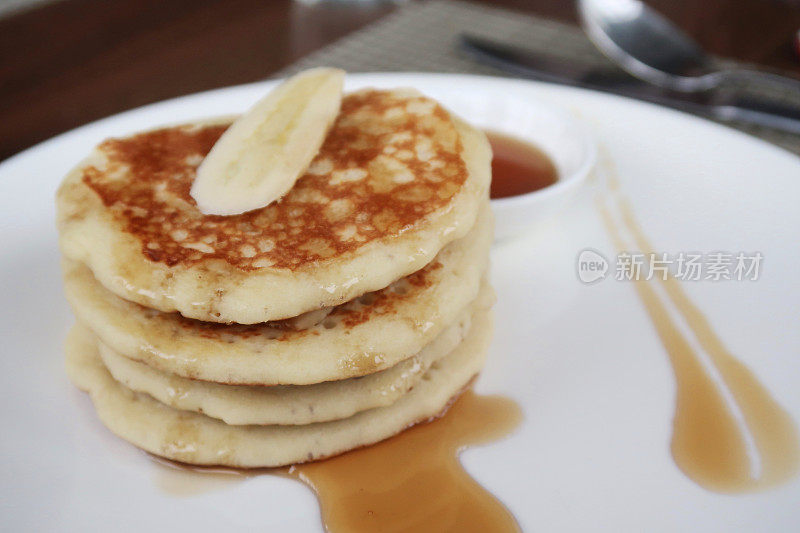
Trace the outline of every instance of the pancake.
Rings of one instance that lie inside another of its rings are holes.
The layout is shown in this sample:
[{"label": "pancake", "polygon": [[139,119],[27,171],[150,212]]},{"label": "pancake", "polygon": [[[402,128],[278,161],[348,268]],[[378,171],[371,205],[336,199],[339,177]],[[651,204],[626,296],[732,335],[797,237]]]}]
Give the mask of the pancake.
[{"label": "pancake", "polygon": [[[337,307],[319,324],[299,332],[264,324],[244,326],[213,324],[185,318],[179,314],[154,311],[115,296],[96,281],[86,267],[76,263],[65,262],[65,293],[77,316],[109,347],[118,353],[164,372],[198,380],[245,385],[305,385],[366,375],[388,368],[416,354],[459,317],[478,296],[482,274],[486,269],[492,238],[492,214],[485,200],[474,228],[463,238],[449,244],[427,266],[384,289]],[[491,306],[493,298],[483,306]]]},{"label": "pancake", "polygon": [[[485,312],[488,308],[481,306],[476,310],[465,314],[454,324],[448,327],[416,355],[380,372],[357,378],[299,386],[248,386],[226,385],[188,379],[162,372],[118,354],[98,341],[100,358],[114,379],[133,391],[146,393],[162,403],[181,410],[198,412],[233,425],[256,424],[300,425],[346,418],[358,412],[391,404],[414,387],[433,364],[447,355],[461,342],[469,330],[473,312]],[[491,289],[486,285],[483,290],[491,294]]]},{"label": "pancake", "polygon": [[427,420],[442,413],[453,399],[459,395],[481,369],[491,336],[491,320],[489,311],[477,315],[469,334],[452,353],[433,366],[413,389],[391,405],[362,412],[345,419],[297,426],[274,425],[268,426],[232,426],[201,414],[173,409],[144,394],[134,392],[115,381],[103,365],[98,353],[95,339],[85,328],[77,327],[72,330],[67,343],[67,371],[74,383],[89,393],[99,417],[112,432],[145,450],[168,459],[199,465],[221,465],[235,467],[272,467],[321,459],[385,439],[416,423]]},{"label": "pancake", "polygon": [[171,127],[104,142],[77,168],[68,175],[57,193],[57,218],[61,250],[67,258],[87,265],[101,284],[120,297],[158,310],[210,322],[253,324],[288,318],[316,309],[337,305],[380,288],[427,265],[445,245],[466,235],[489,191],[491,150],[484,134],[454,117],[435,102],[411,90],[384,91],[368,90],[345,96],[339,116],[309,169],[281,201],[251,212],[227,217],[201,215],[189,193],[197,167],[230,122],[210,122]]}]

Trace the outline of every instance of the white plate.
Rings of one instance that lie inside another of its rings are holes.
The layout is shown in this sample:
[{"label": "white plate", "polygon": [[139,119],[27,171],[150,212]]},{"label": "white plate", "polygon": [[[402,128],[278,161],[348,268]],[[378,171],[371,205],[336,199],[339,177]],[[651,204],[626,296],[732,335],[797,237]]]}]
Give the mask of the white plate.
[{"label": "white plate", "polygon": [[[479,392],[500,392],[513,398],[522,405],[526,421],[509,439],[463,453],[462,459],[470,473],[509,507],[527,531],[788,531],[800,522],[800,479],[764,493],[728,497],[703,490],[684,476],[673,464],[668,450],[675,383],[665,353],[630,284],[609,279],[589,286],[576,279],[575,263],[578,252],[588,246],[612,257],[614,253],[591,203],[594,192],[587,186],[566,211],[531,235],[499,245],[493,252],[493,280],[498,293],[496,336],[485,371],[477,385]],[[146,530],[228,530],[258,526],[262,530],[320,531],[316,498],[300,483],[261,475],[192,496],[177,497],[159,489],[158,469],[148,457],[107,432],[96,419],[87,397],[69,384],[63,370],[62,340],[73,319],[61,294],[52,197],[61,177],[101,139],[165,123],[242,110],[268,89],[267,82],[185,97],[128,112],[64,134],[18,155],[0,165],[0,266],[2,349],[0,380],[1,451],[0,530]],[[800,209],[800,162],[796,157],[750,137],[683,114],[611,96],[542,84],[467,76],[390,74],[351,76],[349,86],[413,86],[446,102],[453,94],[485,101],[505,97],[537,99],[568,109],[589,125],[601,146],[601,155],[616,162],[622,185],[658,251],[760,251],[765,257],[761,279],[755,282],[683,283],[728,345],[754,371],[795,419],[800,418],[800,277]]]}]

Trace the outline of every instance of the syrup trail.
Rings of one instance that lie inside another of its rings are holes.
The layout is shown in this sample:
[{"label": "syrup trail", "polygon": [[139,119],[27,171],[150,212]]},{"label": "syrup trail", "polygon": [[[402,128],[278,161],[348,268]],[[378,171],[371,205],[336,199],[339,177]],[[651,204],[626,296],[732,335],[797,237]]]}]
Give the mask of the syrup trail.
[{"label": "syrup trail", "polygon": [[[796,429],[791,417],[771,396],[755,375],[727,349],[702,312],[690,299],[676,279],[668,274],[666,280],[658,279],[665,289],[666,299],[662,298],[649,281],[639,280],[633,283],[670,359],[676,381],[676,399],[671,448],[673,459],[683,473],[704,488],[719,492],[734,493],[752,491],[777,485],[793,477],[800,467],[800,446]],[[646,254],[652,253],[653,248],[635,218],[629,203],[621,193],[618,181],[611,174],[608,178],[608,191],[598,203],[602,219],[618,251],[631,250],[626,246],[620,227],[606,203],[614,207],[624,228],[640,251]],[[703,364],[699,354],[692,346],[669,313],[668,303],[680,314],[716,372],[721,383],[716,383]],[[752,441],[756,457],[754,465],[748,452],[748,440]],[[727,390],[734,405],[725,398],[721,386]],[[737,410],[744,423],[737,421]]]}]

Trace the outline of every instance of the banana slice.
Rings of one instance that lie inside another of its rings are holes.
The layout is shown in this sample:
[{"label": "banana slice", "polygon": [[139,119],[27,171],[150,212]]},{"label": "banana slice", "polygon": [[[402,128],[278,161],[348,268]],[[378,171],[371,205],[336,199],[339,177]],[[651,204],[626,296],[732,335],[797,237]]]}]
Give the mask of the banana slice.
[{"label": "banana slice", "polygon": [[264,207],[277,200],[289,191],[314,158],[340,110],[344,71],[330,68],[315,68],[296,74],[277,87],[234,122],[215,144],[199,167],[191,189],[191,195],[202,213],[212,215],[233,215]]}]

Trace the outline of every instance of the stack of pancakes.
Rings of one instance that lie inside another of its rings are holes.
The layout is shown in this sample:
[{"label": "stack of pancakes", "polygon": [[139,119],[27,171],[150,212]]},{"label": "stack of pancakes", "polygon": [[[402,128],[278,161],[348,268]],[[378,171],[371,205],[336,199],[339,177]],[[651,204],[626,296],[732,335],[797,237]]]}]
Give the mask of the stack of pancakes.
[{"label": "stack of pancakes", "polygon": [[495,298],[485,279],[493,222],[488,203],[491,152],[484,135],[414,90],[364,90],[344,97],[340,114],[312,164],[283,199],[264,208],[234,216],[203,216],[188,195],[197,167],[231,121],[220,120],[166,128],[103,142],[63,183],[56,197],[66,294],[79,320],[67,342],[67,368],[72,381],[90,394],[100,418],[115,434],[156,455],[187,463],[244,467],[275,466],[320,459],[381,440],[441,413],[481,369],[491,333],[490,308]]}]

